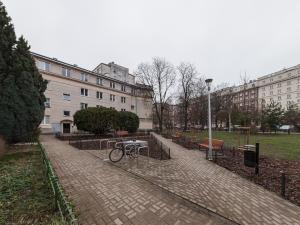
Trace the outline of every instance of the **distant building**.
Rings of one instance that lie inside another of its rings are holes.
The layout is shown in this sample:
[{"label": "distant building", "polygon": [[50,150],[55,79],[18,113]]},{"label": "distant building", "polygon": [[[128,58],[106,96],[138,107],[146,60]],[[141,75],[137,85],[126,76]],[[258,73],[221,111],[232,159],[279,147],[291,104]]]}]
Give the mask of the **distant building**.
[{"label": "distant building", "polygon": [[40,126],[43,132],[55,132],[70,133],[76,131],[73,121],[73,116],[75,112],[81,109],[89,107],[98,107],[102,106],[110,108],[114,108],[119,111],[128,111],[136,113],[140,119],[140,125],[139,129],[152,129],[152,99],[151,95],[152,91],[151,87],[135,83],[135,76],[129,73],[128,68],[123,67],[112,62],[108,64],[101,63],[92,71],[70,64],[58,60],[54,58],[50,58],[36,53],[31,53],[41,74],[48,82],[47,88],[45,92],[46,98],[45,106],[46,108],[44,118]]},{"label": "distant building", "polygon": [[261,108],[267,104],[270,104],[271,101],[278,102],[282,105],[283,108],[287,108],[291,104],[297,104],[300,109],[300,65],[295,66],[275,72],[258,78],[257,81],[259,87],[258,92],[258,100],[260,108]]}]

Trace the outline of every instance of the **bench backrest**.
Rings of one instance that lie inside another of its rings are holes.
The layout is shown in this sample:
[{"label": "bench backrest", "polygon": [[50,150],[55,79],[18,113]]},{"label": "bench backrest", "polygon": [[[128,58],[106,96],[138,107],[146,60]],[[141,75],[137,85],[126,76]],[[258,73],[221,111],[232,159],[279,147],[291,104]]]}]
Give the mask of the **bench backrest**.
[{"label": "bench backrest", "polygon": [[128,135],[128,131],[118,131],[116,132],[117,136],[124,136]]},{"label": "bench backrest", "polygon": [[[212,144],[213,146],[217,146],[221,148],[223,147],[224,143],[224,141],[222,140],[216,139],[212,139]],[[209,139],[207,138],[206,139],[205,138],[203,142],[201,143],[206,144],[208,145],[209,143]]]}]

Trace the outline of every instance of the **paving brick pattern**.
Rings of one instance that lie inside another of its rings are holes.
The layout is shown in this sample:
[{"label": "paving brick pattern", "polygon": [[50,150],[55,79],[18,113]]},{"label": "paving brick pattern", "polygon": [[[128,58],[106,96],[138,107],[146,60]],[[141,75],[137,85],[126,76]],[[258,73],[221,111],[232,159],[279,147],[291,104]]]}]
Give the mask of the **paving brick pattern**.
[{"label": "paving brick pattern", "polygon": [[[162,142],[171,148],[171,160],[161,161],[140,157],[139,160],[125,159],[114,165],[137,175],[167,190],[234,221],[240,224],[248,224],[293,225],[300,225],[300,207],[297,206],[285,200],[273,193],[213,163],[206,160],[204,153],[197,150],[188,150],[172,142],[172,141],[155,134]],[[95,151],[90,152],[100,157],[106,157],[103,152]]]},{"label": "paving brick pattern", "polygon": [[[66,142],[60,141],[51,136],[42,136],[42,142],[65,191],[75,205],[75,209],[79,214],[79,222],[82,224],[118,225],[129,224],[144,225],[149,224],[165,225],[200,224],[233,224],[233,223],[205,209],[180,198],[173,194],[133,174],[127,172],[95,156],[99,151],[81,151],[71,146]],[[103,150],[101,154],[105,158]]]}]

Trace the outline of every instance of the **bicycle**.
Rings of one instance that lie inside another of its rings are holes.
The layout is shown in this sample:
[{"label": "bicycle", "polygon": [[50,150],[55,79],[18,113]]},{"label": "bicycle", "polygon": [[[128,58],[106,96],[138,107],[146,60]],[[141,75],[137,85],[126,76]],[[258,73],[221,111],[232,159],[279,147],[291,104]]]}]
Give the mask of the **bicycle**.
[{"label": "bicycle", "polygon": [[137,158],[138,154],[138,150],[139,144],[129,144],[125,145],[122,143],[116,143],[115,148],[114,148],[110,151],[109,156],[110,161],[115,162],[119,162],[124,156],[124,155],[131,158]]}]

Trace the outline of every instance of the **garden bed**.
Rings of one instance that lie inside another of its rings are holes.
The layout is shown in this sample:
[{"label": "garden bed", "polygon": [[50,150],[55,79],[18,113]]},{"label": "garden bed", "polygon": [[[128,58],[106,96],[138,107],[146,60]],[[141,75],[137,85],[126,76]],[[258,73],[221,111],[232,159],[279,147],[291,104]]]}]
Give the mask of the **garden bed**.
[{"label": "garden bed", "polygon": [[42,160],[40,151],[38,150],[37,146],[22,146],[19,152],[15,145],[13,151],[8,151],[9,154],[5,155],[0,161],[0,224],[64,224],[61,219],[60,214],[55,208],[52,192],[45,174],[46,174]]},{"label": "garden bed", "polygon": [[244,166],[244,156],[242,151],[238,150],[233,150],[230,148],[224,148],[225,157],[217,158],[216,163],[217,164],[229,170],[262,186],[267,189],[276,193],[279,195],[281,194],[281,170],[286,174],[286,181],[285,198],[289,200],[293,203],[300,206],[300,161],[296,161],[279,159],[275,159],[267,156],[261,155],[260,160],[259,166],[260,170],[258,176],[254,174],[254,168]]}]

